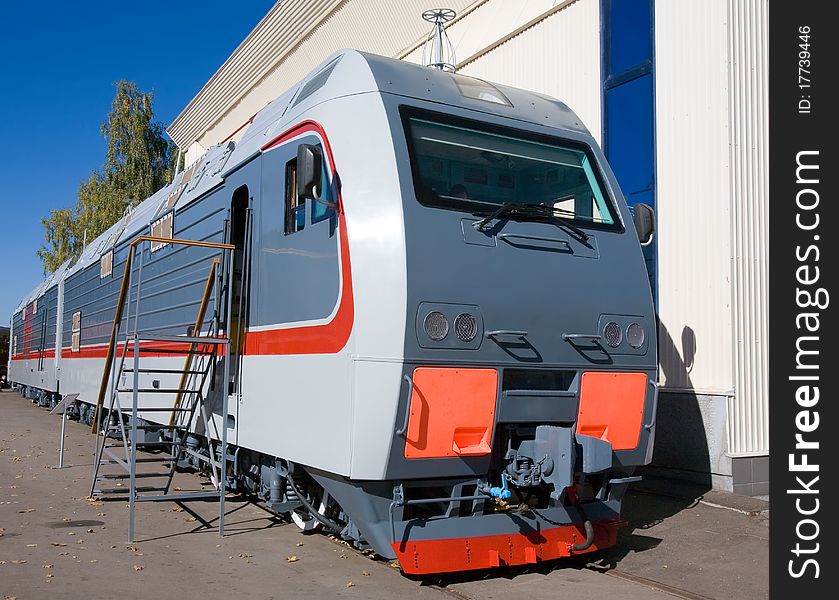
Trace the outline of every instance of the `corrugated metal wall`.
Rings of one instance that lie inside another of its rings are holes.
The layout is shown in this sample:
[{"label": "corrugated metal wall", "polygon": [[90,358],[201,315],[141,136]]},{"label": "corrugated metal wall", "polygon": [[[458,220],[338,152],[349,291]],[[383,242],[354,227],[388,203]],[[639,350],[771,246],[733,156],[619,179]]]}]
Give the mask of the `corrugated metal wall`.
[{"label": "corrugated metal wall", "polygon": [[[600,13],[598,0],[577,0],[566,5],[523,31],[484,53],[479,54],[460,68],[461,73],[549,95],[561,100],[574,110],[599,142],[601,135],[600,51]],[[508,32],[515,30],[517,20],[498,15],[497,20],[507,24]],[[480,32],[480,22],[473,26]],[[499,39],[496,31],[494,37],[491,43]],[[463,21],[467,27],[471,16]],[[475,11],[476,18],[481,9]]]},{"label": "corrugated metal wall", "polygon": [[730,105],[729,124],[731,135],[730,154],[731,158],[732,252],[735,396],[729,404],[729,451],[733,456],[767,452],[769,448],[768,431],[768,101],[768,69],[767,22],[768,4],[766,0],[728,0],[730,69],[729,73]]},{"label": "corrugated metal wall", "polygon": [[[207,148],[225,138],[252,115],[297,82],[335,50],[346,47],[388,56],[398,55],[411,41],[419,39],[430,31],[430,24],[420,18],[422,11],[438,6],[436,0],[397,0],[384,7],[375,0],[346,0],[337,3],[318,0],[306,10],[309,20],[296,17],[288,22],[266,23],[266,35],[270,36],[280,32],[293,32],[296,37],[285,45],[279,58],[274,54],[257,54],[255,60],[260,60],[271,68],[229,76],[231,87],[239,77],[247,85],[235,101],[226,100],[226,104],[218,110],[200,113],[216,115],[217,120],[196,138],[201,146],[187,156],[187,162],[195,160],[201,148]],[[293,0],[272,9],[282,15],[293,15],[298,5],[305,5],[310,0]],[[476,2],[472,0],[447,0],[444,4],[459,13]],[[175,130],[178,121],[168,129]]]},{"label": "corrugated metal wall", "polygon": [[733,388],[731,245],[731,195],[729,154],[727,41],[727,0],[709,0],[701,3],[659,1],[655,3],[655,24],[657,177],[660,343],[661,378],[668,388],[702,393],[731,395]]}]

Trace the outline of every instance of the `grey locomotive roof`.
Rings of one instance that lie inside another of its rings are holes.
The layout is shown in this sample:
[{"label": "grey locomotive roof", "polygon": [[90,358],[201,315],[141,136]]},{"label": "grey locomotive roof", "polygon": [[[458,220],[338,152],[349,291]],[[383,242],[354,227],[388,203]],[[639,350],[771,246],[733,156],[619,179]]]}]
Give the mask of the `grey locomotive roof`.
[{"label": "grey locomotive roof", "polygon": [[[550,97],[498,84],[492,84],[511,100],[512,106],[501,105],[463,96],[450,73],[431,68],[381,56],[344,49],[334,53],[303,79],[257,113],[238,144],[227,142],[211,147],[193,167],[177,174],[172,182],[135,207],[105,232],[89,243],[82,255],[69,269],[64,265],[28,295],[19,305],[18,310],[64,276],[69,276],[97,261],[103,253],[147,228],[161,212],[171,194],[178,194],[183,183],[184,188],[175,205],[175,210],[182,208],[223,182],[225,176],[260,153],[263,146],[297,121],[302,114],[313,106],[333,98],[366,93],[386,93],[450,105],[460,105],[473,110],[545,126],[586,134],[587,130],[575,114],[563,103]],[[189,181],[183,182],[185,175],[190,175]]]},{"label": "grey locomotive roof", "polygon": [[57,284],[65,275],[71,261],[67,260],[57,269],[25,296],[20,301],[14,312],[16,313],[22,310],[24,306],[37,299],[53,286]]}]

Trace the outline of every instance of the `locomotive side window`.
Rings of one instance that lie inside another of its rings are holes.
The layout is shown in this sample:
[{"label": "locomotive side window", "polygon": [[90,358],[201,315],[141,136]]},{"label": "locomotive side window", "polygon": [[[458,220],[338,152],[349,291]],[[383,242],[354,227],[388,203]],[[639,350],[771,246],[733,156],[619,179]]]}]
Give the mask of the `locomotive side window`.
[{"label": "locomotive side window", "polygon": [[113,270],[113,250],[109,250],[107,253],[103,254],[100,258],[100,280],[110,276]]},{"label": "locomotive side window", "polygon": [[[171,239],[173,238],[173,227],[174,211],[171,211],[166,214],[151,224],[151,233],[152,237]],[[150,243],[150,251],[155,252],[164,247],[169,245],[168,243],[154,241]]]},{"label": "locomotive side window", "polygon": [[321,170],[321,184],[316,187],[316,200],[312,202],[311,215],[311,222],[314,224],[332,218],[335,213],[335,204],[336,200],[333,193],[332,186],[328,185],[329,179],[326,161],[323,159]]},{"label": "locomotive side window", "polygon": [[79,311],[72,314],[71,341],[71,352],[79,352],[80,346],[81,317],[81,312]]},{"label": "locomotive side window", "polygon": [[297,170],[296,159],[286,162],[285,195],[285,234],[288,235],[305,229],[305,201],[300,201],[297,192]]},{"label": "locomotive side window", "polygon": [[[424,205],[476,213],[491,213],[506,205],[532,205],[548,209],[553,215],[585,225],[613,229],[620,227],[613,205],[605,191],[593,157],[585,146],[573,142],[444,115],[402,109],[417,198]],[[532,211],[529,216],[536,218],[542,213]],[[523,212],[514,218],[528,218]]]}]

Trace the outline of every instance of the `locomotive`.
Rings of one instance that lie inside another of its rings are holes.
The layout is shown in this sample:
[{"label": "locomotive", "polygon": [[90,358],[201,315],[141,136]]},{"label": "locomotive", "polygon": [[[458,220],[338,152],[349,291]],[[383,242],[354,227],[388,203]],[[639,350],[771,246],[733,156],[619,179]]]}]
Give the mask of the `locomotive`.
[{"label": "locomotive", "polygon": [[[287,514],[305,531],[323,529],[399,563],[405,574],[425,574],[536,563],[614,546],[621,521],[621,502],[637,468],[651,460],[655,429],[657,361],[655,312],[642,250],[653,234],[651,208],[637,204],[631,212],[600,148],[575,113],[556,99],[470,77],[351,50],[341,50],[250,119],[239,142],[224,141],[87,246],[78,260],[64,265],[21,302],[12,319],[9,380],[43,403],[76,393],[80,418],[92,420],[129,246],[140,235],[233,245],[231,282],[209,310],[233,342],[227,380],[213,389],[229,396],[228,415],[220,415],[232,452],[224,460],[228,484],[257,495],[273,510]],[[197,266],[201,249],[157,242],[141,251],[148,298],[134,318],[147,327],[173,335],[190,336],[204,272]],[[175,364],[178,356],[152,354],[141,359],[146,366]],[[164,376],[145,373],[141,388],[170,385]],[[143,423],[163,423],[160,416],[142,412]]]}]

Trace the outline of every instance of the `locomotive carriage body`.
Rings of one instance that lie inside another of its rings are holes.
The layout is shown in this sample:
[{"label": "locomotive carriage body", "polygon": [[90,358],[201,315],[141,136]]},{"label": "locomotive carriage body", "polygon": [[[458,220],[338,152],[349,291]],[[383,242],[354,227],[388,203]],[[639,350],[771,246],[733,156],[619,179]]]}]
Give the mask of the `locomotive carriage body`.
[{"label": "locomotive carriage body", "polygon": [[[10,381],[95,402],[129,242],[139,235],[164,231],[169,237],[234,244],[231,312],[217,296],[211,308],[234,340],[229,381],[214,388],[232,394],[228,415],[215,415],[236,451],[238,481],[280,510],[292,510],[303,528],[325,523],[347,539],[398,560],[407,573],[429,573],[535,562],[614,545],[622,498],[635,468],[650,461],[654,434],[656,382],[655,316],[643,258],[628,207],[597,144],[571,110],[554,99],[453,74],[352,51],[342,51],[255,116],[238,143],[221,144],[91,244],[77,263],[59,272],[42,288],[54,293],[56,359],[61,361],[52,387],[24,378],[28,355],[14,346]],[[136,317],[144,327],[184,336],[194,320],[206,272],[200,249],[163,245],[142,250],[144,299]],[[148,374],[139,387],[176,387],[177,380]],[[147,364],[182,366],[183,357],[151,354]],[[31,314],[14,316],[12,338],[30,325]]]}]

